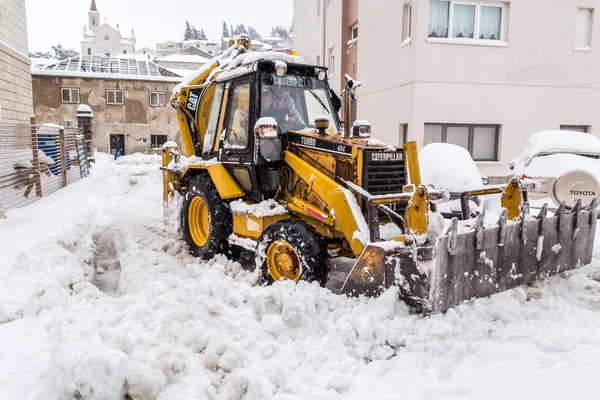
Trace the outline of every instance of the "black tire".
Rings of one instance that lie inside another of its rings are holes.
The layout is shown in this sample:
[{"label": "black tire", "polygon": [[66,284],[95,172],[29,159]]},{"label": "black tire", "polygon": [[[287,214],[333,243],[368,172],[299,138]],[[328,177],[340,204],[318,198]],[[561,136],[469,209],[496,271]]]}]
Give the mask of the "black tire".
[{"label": "black tire", "polygon": [[[233,222],[231,210],[227,204],[222,200],[215,186],[212,182],[210,176],[202,174],[192,178],[187,186],[181,210],[181,225],[184,238],[189,248],[190,253],[195,256],[205,260],[209,260],[218,254],[222,254],[230,256],[229,236],[233,233]],[[208,210],[209,220],[209,226],[208,239],[205,244],[201,245],[195,242],[190,229],[189,213],[192,202],[196,197],[200,197],[204,202]]]},{"label": "black tire", "polygon": [[263,281],[270,284],[274,282],[267,264],[267,253],[269,246],[278,241],[283,240],[289,243],[298,256],[300,261],[300,276],[299,280],[304,280],[310,282],[318,282],[321,286],[325,286],[329,275],[329,258],[326,244],[322,238],[308,229],[306,225],[300,222],[293,220],[283,220],[270,225],[266,228],[261,235],[258,240],[255,263],[257,268],[259,267],[262,274]]}]

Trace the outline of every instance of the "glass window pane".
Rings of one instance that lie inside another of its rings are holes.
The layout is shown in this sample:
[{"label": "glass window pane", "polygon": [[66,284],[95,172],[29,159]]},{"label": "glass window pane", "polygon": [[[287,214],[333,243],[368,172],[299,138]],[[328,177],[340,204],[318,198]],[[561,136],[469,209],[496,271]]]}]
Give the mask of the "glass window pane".
[{"label": "glass window pane", "polygon": [[439,0],[430,0],[430,9],[429,22],[428,37],[437,38],[447,38],[448,36],[449,5],[449,1]]},{"label": "glass window pane", "polygon": [[475,23],[475,19],[476,5],[455,4],[453,11],[453,24],[452,37],[457,38],[474,38]]},{"label": "glass window pane", "polygon": [[247,147],[249,134],[248,130],[249,124],[249,110],[250,88],[250,84],[244,84],[235,87],[233,93],[229,108],[228,124],[224,146],[225,147],[233,149],[244,149]]},{"label": "glass window pane", "polygon": [[446,142],[460,146],[468,150],[469,146],[469,127],[461,127],[451,126],[447,127],[446,136]]},{"label": "glass window pane", "polygon": [[424,144],[426,145],[431,143],[442,142],[442,133],[443,129],[442,125],[425,124],[424,137]]},{"label": "glass window pane", "polygon": [[590,31],[591,9],[579,8],[577,12],[576,26],[575,47],[585,48],[590,47],[589,34]]},{"label": "glass window pane", "polygon": [[473,150],[473,160],[481,160],[492,161],[496,159],[496,136],[497,128],[493,127],[474,127]]},{"label": "glass window pane", "polygon": [[215,139],[217,135],[218,123],[219,119],[224,87],[223,84],[218,84],[216,87],[214,97],[212,104],[206,132],[204,139],[203,150],[203,154],[208,154],[212,152],[215,144]]},{"label": "glass window pane", "polygon": [[485,6],[481,6],[479,37],[480,39],[493,40],[501,40],[502,11],[502,7]]}]

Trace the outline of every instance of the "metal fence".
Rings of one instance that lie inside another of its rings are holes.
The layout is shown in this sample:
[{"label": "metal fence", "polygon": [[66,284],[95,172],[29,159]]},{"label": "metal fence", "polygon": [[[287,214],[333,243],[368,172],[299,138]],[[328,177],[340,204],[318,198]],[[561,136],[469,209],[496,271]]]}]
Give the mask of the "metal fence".
[{"label": "metal fence", "polygon": [[36,125],[35,123],[30,124],[0,123],[0,217],[8,210],[24,206],[51,194],[68,185],[78,181],[88,174],[88,162],[86,154],[84,140],[79,129],[71,127],[64,128],[51,124]]}]

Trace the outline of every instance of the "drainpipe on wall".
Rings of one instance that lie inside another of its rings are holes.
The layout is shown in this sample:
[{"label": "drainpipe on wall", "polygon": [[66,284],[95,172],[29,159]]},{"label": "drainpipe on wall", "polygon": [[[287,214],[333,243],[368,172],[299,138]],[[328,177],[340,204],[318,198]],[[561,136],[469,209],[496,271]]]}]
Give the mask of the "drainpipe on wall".
[{"label": "drainpipe on wall", "polygon": [[327,0],[321,0],[321,19],[322,17],[321,26],[321,64],[322,66],[326,66],[325,58],[326,50],[326,16]]}]

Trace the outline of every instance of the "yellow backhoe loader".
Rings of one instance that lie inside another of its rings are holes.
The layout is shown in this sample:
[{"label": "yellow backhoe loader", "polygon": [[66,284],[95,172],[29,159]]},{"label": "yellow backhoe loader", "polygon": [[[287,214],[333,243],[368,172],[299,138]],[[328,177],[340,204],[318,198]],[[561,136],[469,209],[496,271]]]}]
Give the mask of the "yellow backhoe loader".
[{"label": "yellow backhoe loader", "polygon": [[[298,57],[274,52],[252,52],[249,37],[238,37],[227,50],[204,66],[196,75],[175,88],[171,105],[178,113],[185,155],[171,141],[163,147],[164,201],[169,202],[177,191],[182,195],[181,230],[192,254],[207,260],[220,253],[233,255],[240,247],[255,252],[256,263],[266,283],[281,279],[327,282],[331,266],[348,265],[341,292],[351,295],[377,295],[391,286],[398,285],[401,298],[419,314],[437,312],[475,298],[486,296],[590,263],[597,215],[596,202],[584,208],[580,202],[570,211],[563,206],[550,218],[544,209],[537,218],[528,214],[526,184],[515,178],[506,185],[462,194],[462,207],[468,207],[468,197],[502,193],[503,213],[494,227],[484,226],[483,216],[462,223],[455,219],[444,226],[435,204],[448,200],[448,194],[421,182],[416,144],[412,141],[399,149],[370,138],[370,126],[365,120],[351,123],[347,112],[343,129],[338,115],[343,101],[329,88],[326,68],[303,64]],[[358,83],[348,78],[343,98],[349,111]],[[380,228],[384,223],[396,225],[399,234],[382,241]]]}]

